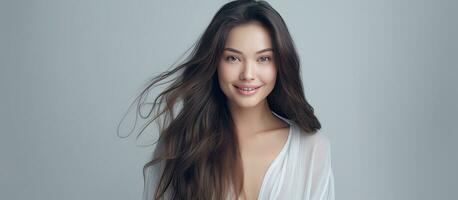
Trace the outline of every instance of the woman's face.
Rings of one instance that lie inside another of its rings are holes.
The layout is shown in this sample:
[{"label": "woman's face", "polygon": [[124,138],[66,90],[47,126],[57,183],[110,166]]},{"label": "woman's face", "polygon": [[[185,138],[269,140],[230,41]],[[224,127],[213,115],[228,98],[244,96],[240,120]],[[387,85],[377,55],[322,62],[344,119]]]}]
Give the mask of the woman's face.
[{"label": "woman's face", "polygon": [[241,107],[254,107],[263,101],[273,89],[275,85],[277,71],[275,66],[271,42],[271,38],[268,31],[258,22],[250,22],[235,27],[231,30],[226,41],[224,50],[217,69],[220,87],[227,98],[229,104]]}]

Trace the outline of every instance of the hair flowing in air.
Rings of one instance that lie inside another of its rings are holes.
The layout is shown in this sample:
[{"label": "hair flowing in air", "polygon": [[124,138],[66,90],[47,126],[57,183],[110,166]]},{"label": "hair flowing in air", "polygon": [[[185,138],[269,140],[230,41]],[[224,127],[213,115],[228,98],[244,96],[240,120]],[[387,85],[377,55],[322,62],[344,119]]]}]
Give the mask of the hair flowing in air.
[{"label": "hair flowing in air", "polygon": [[[163,120],[159,124],[159,135],[156,149],[152,156],[152,160],[146,163],[143,168],[143,176],[145,181],[145,170],[149,167],[161,163],[165,166],[157,188],[143,188],[147,190],[158,190],[154,195],[154,199],[161,199],[169,189],[172,194],[172,199],[225,199],[231,190],[238,197],[243,187],[243,173],[234,126],[225,97],[218,84],[217,67],[222,54],[226,39],[231,29],[237,26],[254,20],[260,22],[268,31],[272,39],[272,44],[277,72],[277,79],[273,90],[267,97],[267,102],[271,110],[280,115],[295,122],[305,133],[313,134],[322,127],[314,114],[313,108],[308,103],[304,95],[301,77],[299,59],[292,39],[285,23],[279,13],[264,1],[243,0],[230,2],[219,9],[204,32],[193,46],[191,54],[180,64],[154,77],[136,99],[138,112],[143,104],[142,100],[153,87],[172,82],[155,98],[147,117],[148,121],[147,125],[154,121]],[[173,75],[177,76],[170,81],[159,83]],[[177,105],[181,107],[177,112]],[[154,116],[149,115],[154,111]],[[143,133],[144,127],[139,134]]]}]

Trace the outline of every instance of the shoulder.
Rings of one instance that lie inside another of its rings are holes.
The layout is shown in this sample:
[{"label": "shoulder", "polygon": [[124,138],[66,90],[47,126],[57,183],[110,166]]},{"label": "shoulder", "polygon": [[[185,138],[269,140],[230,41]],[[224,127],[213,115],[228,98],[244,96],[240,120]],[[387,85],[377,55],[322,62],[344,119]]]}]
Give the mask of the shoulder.
[{"label": "shoulder", "polygon": [[331,142],[329,137],[321,131],[317,131],[316,133],[312,134],[304,132],[301,132],[300,147],[300,156],[302,160],[306,163],[314,163],[311,165],[315,166],[315,170],[319,170],[315,173],[321,173],[321,170],[331,168],[332,159],[332,155]]},{"label": "shoulder", "polygon": [[330,146],[330,141],[329,137],[322,132],[320,131],[317,132],[312,134],[308,133],[301,133],[305,140],[307,140],[312,143],[316,145],[325,146]]},{"label": "shoulder", "polygon": [[308,133],[302,130],[298,127],[296,127],[297,133],[298,136],[299,134],[300,145],[303,150],[308,150],[316,152],[320,152],[325,154],[330,153],[331,149],[331,141],[330,139],[323,131],[319,130],[315,133]]},{"label": "shoulder", "polygon": [[329,138],[324,131],[320,130],[316,130],[318,131],[314,133],[308,133],[306,132],[302,129],[295,123],[294,122],[294,127],[296,134],[300,136],[301,140],[303,140],[307,142],[315,145],[326,146],[330,146],[330,140]]}]

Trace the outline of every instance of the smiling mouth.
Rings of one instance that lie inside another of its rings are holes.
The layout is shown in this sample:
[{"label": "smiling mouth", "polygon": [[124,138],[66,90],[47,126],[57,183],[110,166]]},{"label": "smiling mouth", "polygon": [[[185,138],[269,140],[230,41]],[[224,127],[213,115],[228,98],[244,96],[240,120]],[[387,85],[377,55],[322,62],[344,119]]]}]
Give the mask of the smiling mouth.
[{"label": "smiling mouth", "polygon": [[237,86],[234,85],[234,86],[238,92],[238,94],[245,96],[250,96],[256,94],[261,86],[256,87],[252,88],[241,88]]},{"label": "smiling mouth", "polygon": [[246,91],[250,91],[255,90],[261,87],[263,86],[254,87],[250,88],[249,87],[245,88],[241,88],[235,85],[234,86],[234,87],[240,90]]}]

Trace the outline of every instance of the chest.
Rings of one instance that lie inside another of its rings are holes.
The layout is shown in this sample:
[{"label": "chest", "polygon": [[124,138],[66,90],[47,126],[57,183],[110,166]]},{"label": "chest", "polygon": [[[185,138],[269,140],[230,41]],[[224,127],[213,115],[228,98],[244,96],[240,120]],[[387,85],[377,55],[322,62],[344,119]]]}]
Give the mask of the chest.
[{"label": "chest", "polygon": [[243,192],[242,197],[238,200],[257,200],[264,180],[265,175],[272,163],[277,157],[281,151],[287,140],[288,134],[288,129],[285,129],[278,132],[278,134],[271,137],[248,144],[242,145],[241,152],[243,169],[244,173],[243,178]]},{"label": "chest", "polygon": [[244,194],[242,200],[256,200],[258,197],[265,173],[266,173],[270,164],[274,158],[273,157],[263,156],[258,157],[252,156],[248,156],[246,155],[243,166],[244,173],[243,184],[244,185],[243,190]]}]

